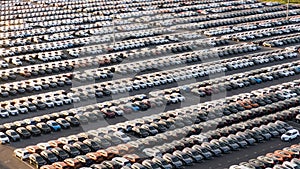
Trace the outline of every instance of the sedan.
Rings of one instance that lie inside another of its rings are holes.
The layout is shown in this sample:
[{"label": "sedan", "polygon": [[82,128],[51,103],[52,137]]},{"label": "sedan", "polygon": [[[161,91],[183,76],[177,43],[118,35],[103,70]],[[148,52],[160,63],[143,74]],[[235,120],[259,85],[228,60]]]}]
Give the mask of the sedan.
[{"label": "sedan", "polygon": [[75,127],[80,126],[80,122],[74,117],[72,116],[68,116],[65,118],[67,122],[69,122],[72,127]]},{"label": "sedan", "polygon": [[68,121],[62,118],[58,118],[56,121],[63,129],[67,129],[70,128],[71,125],[70,124]]},{"label": "sedan", "polygon": [[20,136],[16,131],[12,130],[8,130],[4,133],[11,139],[9,140],[16,142],[14,141],[19,141],[20,140]]},{"label": "sedan", "polygon": [[10,143],[10,140],[7,136],[7,135],[2,132],[0,132],[0,144],[3,144]]},{"label": "sedan", "polygon": [[46,134],[51,132],[51,128],[45,123],[43,122],[39,122],[41,123],[37,123],[36,126],[43,134]]},{"label": "sedan", "polygon": [[21,137],[22,138],[30,138],[31,136],[30,132],[26,129],[24,127],[20,127],[16,129],[16,131]]},{"label": "sedan", "polygon": [[27,125],[26,128],[32,135],[33,136],[37,136],[41,135],[41,131],[34,125]]}]

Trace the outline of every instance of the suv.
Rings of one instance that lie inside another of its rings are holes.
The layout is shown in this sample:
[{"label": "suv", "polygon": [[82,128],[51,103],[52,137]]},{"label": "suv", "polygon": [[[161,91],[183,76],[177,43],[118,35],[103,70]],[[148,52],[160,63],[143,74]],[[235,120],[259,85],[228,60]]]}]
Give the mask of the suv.
[{"label": "suv", "polygon": [[284,134],[281,136],[281,140],[284,141],[289,141],[296,138],[300,136],[299,131],[295,129],[290,129],[292,130],[289,130]]}]

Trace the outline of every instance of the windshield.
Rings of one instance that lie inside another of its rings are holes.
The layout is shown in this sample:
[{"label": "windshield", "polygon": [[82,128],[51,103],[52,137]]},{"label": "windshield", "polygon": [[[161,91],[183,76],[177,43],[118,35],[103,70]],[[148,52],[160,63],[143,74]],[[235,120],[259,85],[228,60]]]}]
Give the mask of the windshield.
[{"label": "windshield", "polygon": [[36,161],[39,162],[44,161],[42,157],[38,156],[36,156]]},{"label": "windshield", "polygon": [[191,151],[192,155],[194,156],[198,156],[200,154],[196,151]]},{"label": "windshield", "polygon": [[9,133],[13,136],[18,135],[16,134],[18,133],[14,132]]},{"label": "windshield", "polygon": [[141,128],[140,129],[139,128],[140,132],[146,132],[146,130]]},{"label": "windshield", "polygon": [[157,124],[158,127],[162,128],[165,127],[161,124]]},{"label": "windshield", "polygon": [[122,134],[121,136],[120,134],[121,138],[127,138],[127,136]]},{"label": "windshield", "polygon": [[55,157],[52,153],[48,153],[48,158],[55,158]]},{"label": "windshield", "polygon": [[83,144],[82,143],[81,148],[87,150],[85,149],[89,149],[87,145]]},{"label": "windshield", "polygon": [[152,126],[149,126],[150,131],[151,130],[155,130],[156,129]]},{"label": "windshield", "polygon": [[189,158],[190,157],[186,154],[184,154],[181,156],[185,159]]},{"label": "windshield", "polygon": [[75,118],[70,118],[70,121],[74,122],[77,121]]},{"label": "windshield", "polygon": [[261,133],[266,134],[268,134],[268,132],[264,130],[262,130]]},{"label": "windshield", "polygon": [[41,127],[42,128],[47,128],[47,125],[46,124],[42,124]]},{"label": "windshield", "polygon": [[25,129],[21,129],[22,134],[23,133],[27,133],[27,130]]},{"label": "windshield", "polygon": [[245,141],[240,137],[236,137],[237,140],[240,141]]},{"label": "windshield", "polygon": [[204,153],[208,152],[208,150],[204,148],[200,150]]},{"label": "windshield", "polygon": [[66,151],[60,150],[58,151],[61,156],[64,156],[68,154],[65,152]]},{"label": "windshield", "polygon": [[158,164],[154,163],[151,164],[151,165],[153,169],[159,168]]},{"label": "windshield", "polygon": [[222,147],[226,146],[226,144],[222,142],[219,142],[219,145]]},{"label": "windshield", "polygon": [[70,147],[70,151],[73,152],[77,152],[77,149],[73,147]]},{"label": "windshield", "polygon": [[175,162],[179,161],[180,160],[176,157],[172,157],[172,161]]},{"label": "windshield", "polygon": [[217,146],[213,145],[211,145],[209,146],[213,149],[218,149]]},{"label": "windshield", "polygon": [[165,160],[161,160],[163,166],[164,165],[168,165],[168,164]]},{"label": "windshield", "polygon": [[91,142],[91,145],[95,147],[98,146],[95,142]]}]

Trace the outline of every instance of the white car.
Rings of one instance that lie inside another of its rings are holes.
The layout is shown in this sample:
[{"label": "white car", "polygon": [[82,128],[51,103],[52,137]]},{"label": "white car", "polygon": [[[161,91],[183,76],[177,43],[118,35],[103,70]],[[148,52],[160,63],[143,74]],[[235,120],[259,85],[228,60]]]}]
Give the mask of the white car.
[{"label": "white car", "polygon": [[115,112],[118,116],[123,116],[124,115],[124,111],[118,107],[114,106],[109,108],[110,110]]},{"label": "white car", "polygon": [[131,165],[130,161],[125,158],[121,157],[114,157],[111,161],[115,162],[121,166],[126,166],[130,167]]},{"label": "white car", "polygon": [[171,96],[172,95],[167,95],[165,96],[164,97],[164,98],[167,102],[172,103],[174,104],[178,102],[178,101],[177,97]]},{"label": "white car", "polygon": [[289,90],[283,90],[280,92],[278,92],[281,96],[287,99],[291,98],[292,97],[296,97],[297,95],[297,93],[292,92]]},{"label": "white car", "polygon": [[0,132],[0,138],[1,144],[11,143],[10,142],[10,141],[6,134],[5,134],[2,132]]},{"label": "white car", "polygon": [[182,95],[178,93],[172,93],[171,96],[175,96],[173,97],[177,98],[178,101],[183,102],[185,101],[185,97]]},{"label": "white car", "polygon": [[45,150],[50,150],[52,147],[47,143],[38,143],[37,145],[40,149]]},{"label": "white car", "polygon": [[14,106],[19,110],[19,112],[24,114],[28,112],[29,111],[27,107],[23,105],[18,105]]},{"label": "white car", "polygon": [[300,136],[299,131],[295,129],[290,129],[292,130],[289,130],[281,136],[281,140],[284,141],[289,141],[294,139]]},{"label": "white car", "polygon": [[12,60],[11,63],[17,66],[21,66],[22,65],[22,61],[20,59],[16,58]]},{"label": "white car", "polygon": [[122,140],[122,141],[126,143],[132,140],[131,139],[130,137],[129,137],[125,134],[123,132],[117,131],[118,132],[114,132],[113,135],[117,137]]},{"label": "white car", "polygon": [[14,150],[14,152],[15,156],[21,159],[21,160],[25,160],[29,158],[30,153],[25,149],[23,148],[18,149]]},{"label": "white car", "polygon": [[48,98],[46,98],[42,100],[47,106],[47,107],[51,108],[55,106],[54,102]]},{"label": "white car", "polygon": [[53,101],[56,106],[63,106],[63,100],[59,98],[54,98]]},{"label": "white car", "polygon": [[7,62],[5,61],[0,61],[0,66],[3,68],[7,68],[9,66]]},{"label": "white car", "polygon": [[146,148],[143,150],[143,154],[144,153],[149,157],[153,157],[157,156],[162,157],[162,155],[161,151],[155,148]]},{"label": "white car", "polygon": [[9,106],[8,109],[7,109],[10,115],[15,116],[19,114],[19,113],[18,109],[14,106]]},{"label": "white car", "polygon": [[67,96],[63,95],[62,97],[61,95],[61,98],[64,104],[71,104],[72,103],[72,99]]},{"label": "white car", "polygon": [[9,117],[9,112],[5,109],[1,109],[0,112],[0,116],[3,118]]},{"label": "white car", "polygon": [[247,169],[249,168],[245,166],[233,165],[228,168],[230,169]]},{"label": "white car", "polygon": [[297,169],[300,167],[295,163],[293,163],[289,161],[284,161],[282,165],[282,166],[286,167],[290,169]]},{"label": "white car", "polygon": [[71,97],[69,98],[73,101],[71,102],[77,103],[81,101],[79,100],[81,100],[79,96],[72,94],[68,94],[68,97]]}]

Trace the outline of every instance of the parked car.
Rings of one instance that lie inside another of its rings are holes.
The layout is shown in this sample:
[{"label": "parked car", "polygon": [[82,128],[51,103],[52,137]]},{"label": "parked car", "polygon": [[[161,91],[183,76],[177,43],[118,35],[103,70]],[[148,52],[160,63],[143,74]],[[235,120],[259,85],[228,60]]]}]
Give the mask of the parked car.
[{"label": "parked car", "polygon": [[284,141],[290,141],[299,137],[300,135],[298,130],[294,129],[290,130],[289,130],[281,136],[281,140]]}]

